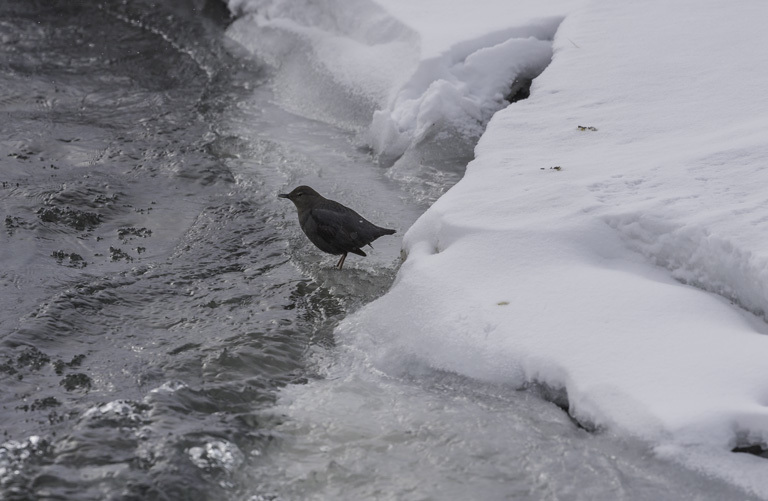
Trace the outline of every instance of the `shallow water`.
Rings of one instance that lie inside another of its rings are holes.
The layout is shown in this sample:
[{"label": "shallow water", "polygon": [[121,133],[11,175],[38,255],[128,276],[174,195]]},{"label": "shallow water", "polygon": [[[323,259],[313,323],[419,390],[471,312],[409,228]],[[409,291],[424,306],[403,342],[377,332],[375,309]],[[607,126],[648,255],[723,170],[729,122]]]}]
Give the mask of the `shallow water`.
[{"label": "shallow water", "polygon": [[301,306],[313,297],[332,303],[331,294],[297,274],[287,251],[289,244],[273,222],[284,210],[253,183],[239,182],[226,163],[233,150],[215,131],[217,117],[244,95],[243,82],[256,86],[264,80],[258,66],[233,59],[221,44],[221,11],[197,16],[184,1],[153,10],[149,4],[78,4],[23,1],[2,4],[2,126],[2,205],[5,216],[2,250],[2,403],[4,448],[0,449],[0,480],[6,499],[151,499],[210,498],[232,489],[230,475],[266,437],[252,417],[253,410],[273,402],[275,387],[304,377],[302,356],[315,333]]},{"label": "shallow water", "polygon": [[[0,491],[5,499],[658,499],[673,491],[675,499],[727,499],[740,494],[724,485],[653,458],[646,446],[580,428],[559,408],[531,392],[480,383],[418,366],[384,374],[369,364],[364,336],[336,338],[333,331],[340,319],[387,291],[399,265],[400,237],[431,200],[458,178],[454,167],[443,173],[433,165],[413,165],[407,180],[387,174],[361,146],[352,128],[334,127],[289,113],[274,98],[272,72],[223,36],[228,19],[223,3],[189,0],[82,3],[17,0],[0,3],[0,182],[0,199],[5,225],[1,233],[0,358]],[[343,272],[332,269],[336,259],[314,249],[300,232],[293,207],[275,195],[305,183],[355,208],[377,224],[398,229],[397,238],[381,238],[367,258],[350,257]]]}]

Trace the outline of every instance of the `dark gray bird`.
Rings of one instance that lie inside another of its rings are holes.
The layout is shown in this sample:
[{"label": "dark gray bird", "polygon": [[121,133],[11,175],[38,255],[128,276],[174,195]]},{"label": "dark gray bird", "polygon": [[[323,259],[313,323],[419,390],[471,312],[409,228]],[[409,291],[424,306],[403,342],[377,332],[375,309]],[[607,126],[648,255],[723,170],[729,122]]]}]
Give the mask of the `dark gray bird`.
[{"label": "dark gray bird", "polygon": [[308,186],[300,186],[287,194],[279,194],[279,198],[286,198],[292,201],[297,208],[300,225],[303,231],[314,245],[324,252],[335,255],[342,255],[336,266],[340,270],[349,252],[362,256],[367,256],[360,248],[369,244],[381,236],[394,234],[396,230],[379,227],[368,221],[353,210],[335,201],[327,199]]}]

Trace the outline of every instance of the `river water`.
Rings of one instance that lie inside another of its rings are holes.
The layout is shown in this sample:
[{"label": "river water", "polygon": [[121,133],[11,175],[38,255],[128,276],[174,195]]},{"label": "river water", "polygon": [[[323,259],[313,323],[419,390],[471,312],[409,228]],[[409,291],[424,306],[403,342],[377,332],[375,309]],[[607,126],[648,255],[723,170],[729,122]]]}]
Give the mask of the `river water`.
[{"label": "river water", "polygon": [[[67,0],[6,0],[0,4],[0,202],[2,210],[0,289],[0,491],[2,499],[197,499],[747,499],[727,485],[654,458],[648,446],[577,426],[543,391],[484,384],[424,368],[382,374],[367,362],[364,346],[333,336],[338,321],[387,291],[400,265],[400,237],[430,202],[458,179],[455,166],[443,171],[426,163],[416,180],[394,180],[358,140],[354,125],[342,127],[292,114],[275,96],[273,72],[224,35],[230,18],[223,3],[205,0],[72,2]],[[343,272],[334,271],[335,258],[317,252],[299,231],[293,206],[275,195],[307,183],[399,234],[379,240],[367,259],[351,255]]]}]

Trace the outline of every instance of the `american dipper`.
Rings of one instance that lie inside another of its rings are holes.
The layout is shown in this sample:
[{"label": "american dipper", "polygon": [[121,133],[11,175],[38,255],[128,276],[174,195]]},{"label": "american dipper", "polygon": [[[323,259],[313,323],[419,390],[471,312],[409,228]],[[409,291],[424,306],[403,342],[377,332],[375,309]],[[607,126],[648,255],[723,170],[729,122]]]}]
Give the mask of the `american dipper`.
[{"label": "american dipper", "polygon": [[287,194],[279,194],[278,197],[290,199],[295,205],[298,211],[298,216],[301,228],[311,242],[324,252],[335,255],[342,255],[336,266],[341,270],[346,257],[349,252],[362,256],[367,256],[360,248],[369,244],[381,236],[394,234],[396,230],[379,227],[368,221],[353,210],[335,201],[327,199],[308,186],[300,186]]}]

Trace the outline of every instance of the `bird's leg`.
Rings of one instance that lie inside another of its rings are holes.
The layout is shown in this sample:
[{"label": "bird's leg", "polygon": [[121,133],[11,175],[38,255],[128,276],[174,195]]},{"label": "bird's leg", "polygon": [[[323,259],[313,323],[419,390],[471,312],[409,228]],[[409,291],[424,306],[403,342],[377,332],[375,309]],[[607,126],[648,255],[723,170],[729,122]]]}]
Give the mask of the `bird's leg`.
[{"label": "bird's leg", "polygon": [[345,253],[342,254],[342,255],[336,266],[337,268],[337,269],[341,270],[344,262],[347,255],[346,251]]}]

